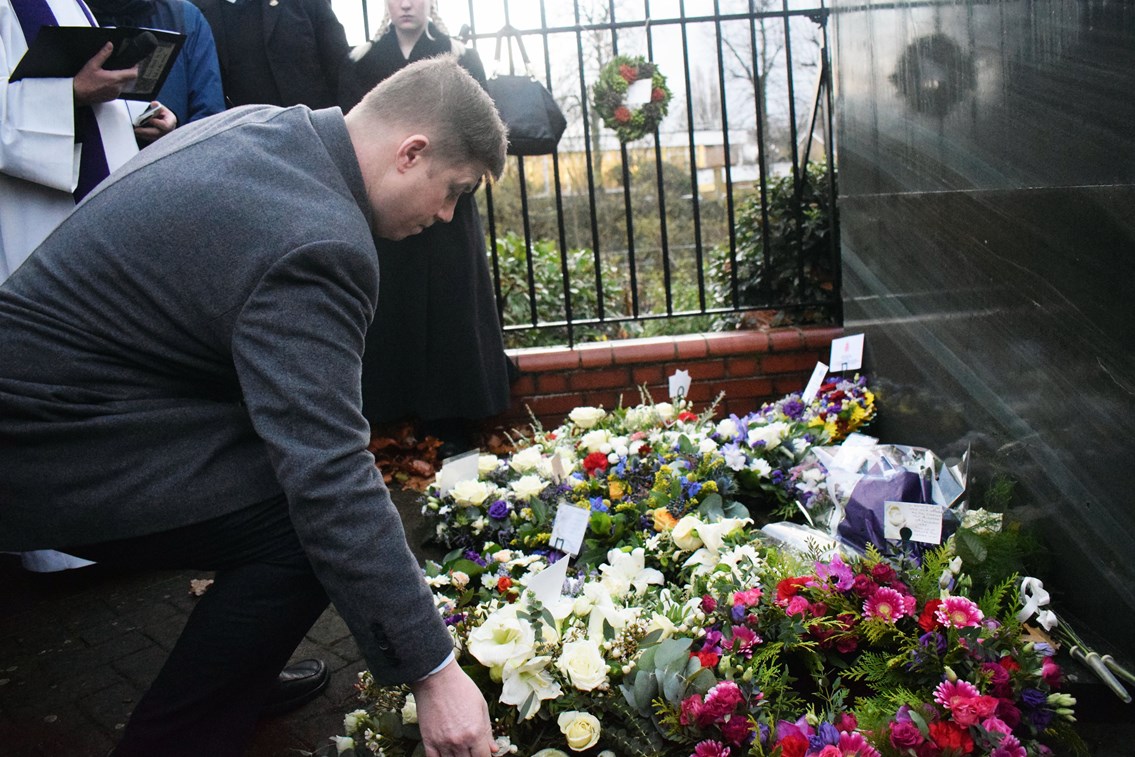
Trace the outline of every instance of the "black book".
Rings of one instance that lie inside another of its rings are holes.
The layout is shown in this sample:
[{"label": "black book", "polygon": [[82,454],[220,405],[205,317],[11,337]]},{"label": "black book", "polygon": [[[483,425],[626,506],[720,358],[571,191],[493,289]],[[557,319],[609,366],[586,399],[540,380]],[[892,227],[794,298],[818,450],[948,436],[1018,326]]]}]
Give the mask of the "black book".
[{"label": "black book", "polygon": [[135,82],[120,94],[123,99],[146,101],[153,100],[164,83],[185,40],[185,35],[171,31],[123,27],[43,26],[10,77],[9,82],[26,78],[72,78],[108,41],[114,43],[114,51],[104,64],[104,69],[124,69],[139,63],[139,75]]}]

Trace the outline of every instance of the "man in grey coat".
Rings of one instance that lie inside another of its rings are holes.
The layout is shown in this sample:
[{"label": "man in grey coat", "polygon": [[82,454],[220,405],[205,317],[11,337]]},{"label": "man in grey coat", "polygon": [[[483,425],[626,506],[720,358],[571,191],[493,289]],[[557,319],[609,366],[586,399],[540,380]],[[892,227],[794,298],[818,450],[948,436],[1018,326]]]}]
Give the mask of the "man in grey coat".
[{"label": "man in grey coat", "polygon": [[216,569],[216,583],[199,602],[161,672],[131,717],[116,755],[239,755],[250,737],[257,713],[280,670],[330,598],[349,626],[378,682],[409,682],[416,695],[427,755],[489,755],[492,742],[484,699],[453,659],[452,643],[408,546],[398,517],[367,448],[370,430],[361,413],[360,370],[364,336],[376,309],[379,269],[372,234],[396,240],[451,217],[455,203],[487,174],[499,177],[505,157],[505,129],[484,90],[451,59],[434,59],[407,68],[375,89],[351,113],[251,105],[186,126],[139,155],[99,186],[0,289],[0,549],[58,548],[90,559],[147,567]]}]

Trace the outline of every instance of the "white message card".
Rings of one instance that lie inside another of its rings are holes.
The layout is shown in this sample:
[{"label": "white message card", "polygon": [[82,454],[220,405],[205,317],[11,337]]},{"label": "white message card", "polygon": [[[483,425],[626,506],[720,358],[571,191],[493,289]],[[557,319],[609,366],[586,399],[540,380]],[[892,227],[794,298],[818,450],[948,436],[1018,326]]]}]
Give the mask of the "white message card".
[{"label": "white message card", "polygon": [[456,484],[462,481],[478,479],[478,470],[479,450],[474,449],[470,451],[445,459],[436,481],[442,495],[448,494]]},{"label": "white message card", "polygon": [[884,538],[890,540],[905,540],[936,545],[941,544],[944,508],[939,505],[888,501],[884,503]]},{"label": "white message card", "polygon": [[579,554],[590,519],[590,510],[563,503],[557,511],[549,543],[550,547],[574,556]]},{"label": "white message card", "polygon": [[679,399],[687,397],[691,383],[691,378],[689,372],[684,370],[677,370],[674,374],[669,377],[669,395],[671,399]]},{"label": "white message card", "polygon": [[864,333],[855,335],[839,338],[832,341],[831,346],[830,364],[832,372],[841,372],[861,369],[864,347]]},{"label": "white message card", "polygon": [[828,366],[821,362],[817,362],[813,372],[806,386],[802,395],[802,400],[805,404],[811,402],[816,396],[828,371]]}]

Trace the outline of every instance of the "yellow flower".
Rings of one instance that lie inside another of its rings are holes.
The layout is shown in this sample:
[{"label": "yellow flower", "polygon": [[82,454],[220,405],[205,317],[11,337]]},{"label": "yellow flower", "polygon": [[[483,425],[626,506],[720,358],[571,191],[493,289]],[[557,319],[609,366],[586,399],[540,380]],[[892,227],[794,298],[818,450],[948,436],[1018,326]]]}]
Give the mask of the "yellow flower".
[{"label": "yellow flower", "polygon": [[671,531],[677,524],[677,519],[664,507],[652,511],[654,530],[658,532]]},{"label": "yellow flower", "polygon": [[626,486],[622,481],[616,480],[609,481],[609,494],[612,501],[615,501],[623,498],[626,493]]}]

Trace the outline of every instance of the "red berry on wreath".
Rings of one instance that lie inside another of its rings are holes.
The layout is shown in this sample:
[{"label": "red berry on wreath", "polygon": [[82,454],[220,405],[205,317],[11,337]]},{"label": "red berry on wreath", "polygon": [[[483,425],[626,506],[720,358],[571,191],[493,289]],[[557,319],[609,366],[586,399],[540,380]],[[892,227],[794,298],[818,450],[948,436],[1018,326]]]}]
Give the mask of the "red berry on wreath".
[{"label": "red berry on wreath", "polygon": [[632,115],[631,111],[625,106],[620,106],[613,111],[613,116],[617,123],[624,124],[630,122]]},{"label": "red berry on wreath", "polygon": [[622,64],[619,68],[619,74],[628,84],[634,82],[638,77],[638,73],[636,68],[626,64]]},{"label": "red berry on wreath", "polygon": [[651,102],[659,102],[663,101],[666,97],[666,91],[659,87],[652,88],[651,97]]}]

